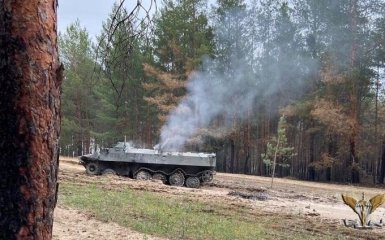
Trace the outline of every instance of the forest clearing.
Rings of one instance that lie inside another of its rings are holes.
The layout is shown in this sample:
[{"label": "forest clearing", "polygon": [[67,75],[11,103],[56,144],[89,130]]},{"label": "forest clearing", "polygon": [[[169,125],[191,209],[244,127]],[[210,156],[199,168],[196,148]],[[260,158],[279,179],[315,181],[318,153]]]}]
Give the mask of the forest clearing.
[{"label": "forest clearing", "polygon": [[[217,173],[213,182],[196,189],[168,186],[156,181],[140,181],[118,176],[87,176],[84,167],[78,164],[78,159],[62,157],[60,162],[58,206],[55,211],[54,239],[159,239],[349,239],[381,239],[385,233],[385,229],[359,230],[348,228],[343,225],[342,219],[357,219],[356,214],[342,202],[341,194],[348,194],[358,199],[364,191],[368,198],[383,192],[385,189],[300,181],[277,178],[273,189],[269,189],[271,178],[236,174]],[[142,206],[127,202],[124,207],[125,199],[118,203],[118,198],[114,198],[113,193],[125,194],[126,190],[134,195],[143,196],[149,195],[156,207],[154,211],[165,211],[165,218],[158,218],[150,214],[152,210],[146,209]],[[372,216],[373,221],[378,221],[385,216],[385,209],[382,205]],[[254,199],[242,198],[233,193],[256,194]],[[169,202],[173,213],[167,213],[162,206],[164,201]],[[101,195],[97,195],[98,188],[102,189]],[[168,224],[158,221],[172,221]],[[226,230],[221,229],[221,223]],[[128,209],[132,207],[142,209]],[[181,219],[175,218],[179,214]]]},{"label": "forest clearing", "polygon": [[[176,239],[382,239],[385,229],[359,230],[344,227],[342,219],[355,220],[358,216],[342,202],[341,194],[348,194],[359,200],[365,192],[366,200],[383,193],[385,177],[385,92],[384,88],[385,6],[384,1],[318,1],[310,0],[276,1],[265,0],[247,1],[239,0],[206,2],[201,0],[166,0],[159,4],[159,10],[145,27],[124,8],[124,1],[114,5],[98,36],[97,49],[89,33],[80,21],[75,21],[59,34],[58,43],[64,68],[62,123],[60,142],[60,155],[79,156],[90,153],[95,142],[101,150],[127,138],[138,148],[147,149],[157,145],[166,152],[205,152],[215,154],[217,174],[213,182],[196,189],[162,185],[158,182],[140,181],[114,176],[87,176],[83,167],[74,164],[73,160],[62,161],[60,173],[59,208],[54,236],[58,238],[69,229],[86,237],[133,239],[124,232],[132,232],[139,239],[146,239],[150,236]],[[90,224],[80,224],[80,228],[67,227],[61,217],[66,211],[77,211],[79,217],[98,222],[96,229]],[[381,207],[372,214],[373,221],[379,221],[385,214],[385,207]],[[277,176],[274,188],[270,188],[271,176]],[[356,187],[360,185],[370,184],[381,188]],[[144,9],[138,0],[137,10]],[[306,182],[291,179],[311,180]],[[315,181],[340,184],[317,183]],[[143,15],[151,15],[149,10]]]},{"label": "forest clearing", "polygon": [[[373,225],[365,219],[369,213],[377,223],[385,216],[385,161],[385,0],[210,0],[170,0],[104,1],[99,3],[70,0],[23,1],[3,0],[0,10],[0,239],[206,239],[383,239],[385,229],[357,230],[344,226],[343,219],[356,220],[358,214],[363,228]],[[59,170],[59,156],[81,157],[89,176],[75,159],[62,159]],[[167,186],[151,180],[155,175],[172,186]],[[138,181],[118,176],[128,176],[144,180]],[[219,172],[211,183],[213,170]],[[194,160],[203,160],[206,155],[206,164]],[[104,17],[97,11],[105,9]],[[127,149],[126,139],[133,148]],[[73,19],[63,25],[64,19]]]}]

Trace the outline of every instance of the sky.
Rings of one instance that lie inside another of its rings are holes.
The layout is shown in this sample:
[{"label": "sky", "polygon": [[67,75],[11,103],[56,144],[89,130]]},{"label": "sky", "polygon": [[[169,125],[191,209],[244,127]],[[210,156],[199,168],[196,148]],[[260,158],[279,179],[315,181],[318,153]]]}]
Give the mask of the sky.
[{"label": "sky", "polygon": [[[95,39],[95,36],[100,34],[102,28],[102,24],[108,17],[108,16],[112,10],[113,4],[116,0],[59,0],[58,13],[58,28],[59,32],[65,32],[67,26],[72,23],[79,19],[81,26],[86,28],[91,38]],[[138,0],[127,0],[125,5],[128,11],[133,8]],[[148,5],[150,0],[142,0],[144,6]],[[119,0],[116,2],[120,2]]]},{"label": "sky", "polygon": [[112,0],[59,0],[58,13],[58,28],[59,32],[65,32],[67,26],[72,23],[79,19],[81,26],[85,27],[89,31],[90,36],[94,36],[99,35],[102,27],[102,22],[106,20],[108,16],[111,11],[114,1]]}]

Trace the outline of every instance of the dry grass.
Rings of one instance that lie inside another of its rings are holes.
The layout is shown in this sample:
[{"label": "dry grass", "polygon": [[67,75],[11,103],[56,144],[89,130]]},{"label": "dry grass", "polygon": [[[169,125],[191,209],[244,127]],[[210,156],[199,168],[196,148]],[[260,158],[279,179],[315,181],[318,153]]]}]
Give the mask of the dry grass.
[{"label": "dry grass", "polygon": [[[322,206],[340,205],[344,207],[337,197],[342,192],[360,193],[363,189],[370,194],[380,191],[377,189],[366,189],[353,186],[332,185],[281,179],[276,179],[276,186],[274,190],[265,190],[270,197],[267,201],[260,201],[227,195],[234,190],[245,192],[259,191],[270,179],[252,176],[221,174],[217,175],[213,184],[199,189],[177,188],[164,185],[157,182],[142,182],[119,177],[91,176],[85,175],[82,166],[69,165],[69,161],[63,162],[60,174],[60,181],[59,204],[79,209],[102,221],[113,222],[146,234],[167,237],[171,239],[379,239],[383,238],[383,232],[379,231],[349,229],[342,226],[339,220],[335,218],[326,218],[311,209],[307,212],[301,211],[305,203],[311,202],[312,208],[316,204],[323,204]],[[355,216],[351,210],[346,209],[350,216]],[[282,206],[275,204],[285,202]]]}]

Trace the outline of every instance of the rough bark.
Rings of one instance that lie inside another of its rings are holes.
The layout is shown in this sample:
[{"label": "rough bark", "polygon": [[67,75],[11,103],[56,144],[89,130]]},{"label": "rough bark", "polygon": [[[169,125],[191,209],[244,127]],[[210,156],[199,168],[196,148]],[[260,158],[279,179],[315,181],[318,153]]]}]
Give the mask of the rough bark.
[{"label": "rough bark", "polygon": [[0,165],[0,239],[50,239],[52,235],[53,213],[57,197],[58,139],[60,128],[60,90],[62,69],[59,65],[57,46],[57,19],[56,12],[57,0],[47,0],[43,1],[35,0],[24,1],[16,0],[0,0]]}]

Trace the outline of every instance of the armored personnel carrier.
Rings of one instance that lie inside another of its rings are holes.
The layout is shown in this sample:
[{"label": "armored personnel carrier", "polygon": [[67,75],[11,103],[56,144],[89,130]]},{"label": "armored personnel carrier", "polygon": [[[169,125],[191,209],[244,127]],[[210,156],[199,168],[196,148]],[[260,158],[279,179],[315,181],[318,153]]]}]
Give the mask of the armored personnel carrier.
[{"label": "armored personnel carrier", "polygon": [[106,174],[114,174],[131,177],[137,179],[143,180],[156,179],[160,180],[164,183],[176,186],[184,186],[192,188],[197,188],[203,183],[212,181],[216,164],[216,155],[212,153],[171,152],[164,152],[159,149],[143,149],[135,148],[124,142],[119,142],[112,148],[97,149],[91,154],[81,156],[80,161],[85,168],[87,174],[93,175]]}]

